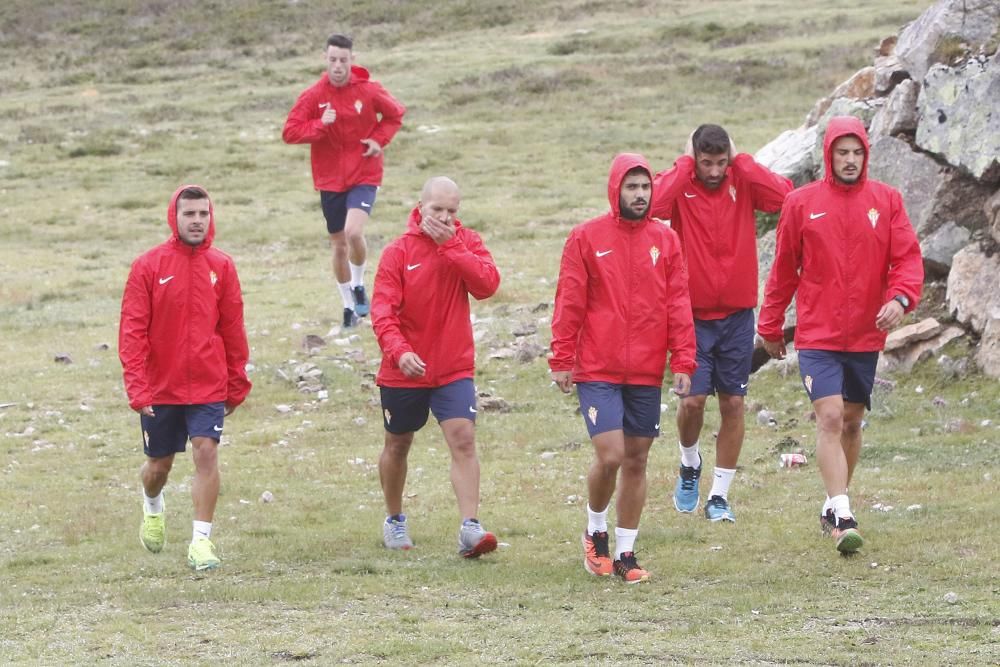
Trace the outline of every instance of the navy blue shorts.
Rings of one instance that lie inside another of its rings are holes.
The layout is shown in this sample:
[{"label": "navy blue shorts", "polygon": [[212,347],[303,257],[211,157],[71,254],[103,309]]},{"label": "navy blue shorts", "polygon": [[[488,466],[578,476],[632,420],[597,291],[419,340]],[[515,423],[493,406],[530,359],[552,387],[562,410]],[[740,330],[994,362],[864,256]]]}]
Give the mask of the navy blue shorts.
[{"label": "navy blue shorts", "polygon": [[394,434],[402,434],[420,430],[427,422],[429,411],[433,413],[438,422],[454,418],[464,418],[475,422],[477,411],[476,391],[472,378],[465,378],[435,388],[401,388],[380,386],[381,403],[385,430]]},{"label": "navy blue shorts", "polygon": [[659,436],[661,391],[661,386],[628,385],[600,382],[585,382],[576,384],[580,406],[580,410],[591,438],[601,433],[616,430],[622,430],[626,436],[655,437]]},{"label": "navy blue shorts", "polygon": [[800,373],[804,386],[811,401],[834,395],[841,395],[846,402],[862,403],[870,410],[870,398],[874,382],[879,352],[842,352],[822,350],[798,350],[798,356]]},{"label": "navy blue shorts", "polygon": [[163,458],[185,450],[188,439],[196,437],[207,437],[219,441],[223,431],[225,407],[223,402],[188,405],[153,405],[155,416],[151,417],[140,414],[145,455],[151,458]]},{"label": "navy blue shorts", "polygon": [[327,229],[330,234],[341,232],[345,228],[348,209],[361,209],[370,215],[375,203],[377,186],[367,185],[358,185],[345,192],[320,191],[321,205],[327,224]]},{"label": "navy blue shorts", "polygon": [[694,320],[697,346],[697,368],[692,377],[692,384],[689,395],[714,395],[716,391],[731,395],[746,396],[754,346],[754,317],[752,309],[745,309],[718,320]]}]

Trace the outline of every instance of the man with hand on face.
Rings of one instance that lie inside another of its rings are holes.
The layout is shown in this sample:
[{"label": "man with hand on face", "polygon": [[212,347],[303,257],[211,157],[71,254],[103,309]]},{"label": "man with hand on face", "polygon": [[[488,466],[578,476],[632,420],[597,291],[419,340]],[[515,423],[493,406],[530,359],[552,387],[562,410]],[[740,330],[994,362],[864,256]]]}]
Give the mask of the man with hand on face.
[{"label": "man with hand on face", "polygon": [[691,300],[696,332],[698,369],[693,377],[691,392],[680,401],[677,418],[681,463],[673,497],[675,508],[681,512],[694,512],[698,505],[702,460],[699,443],[707,397],[717,392],[721,423],[718,434],[713,482],[703,511],[710,521],[735,521],[735,514],[727,498],[744,439],[744,401],[748,386],[754,343],[754,315],[758,294],[758,272],[755,211],[777,212],[793,183],[756,162],[751,155],[738,153],[726,130],[717,125],[705,124],[697,128],[690,137],[684,155],[678,158],[673,168],[656,175],[652,216],[668,220],[679,237],[688,268]]},{"label": "man with hand on face", "polygon": [[[690,376],[695,368],[695,343],[686,272],[677,235],[670,228],[651,219],[648,206],[655,193],[650,167],[642,155],[620,153],[612,163],[608,183],[609,212],[573,228],[563,250],[553,315],[550,366],[552,381],[567,394],[577,385],[580,409],[593,444],[595,455],[588,474],[588,523],[582,538],[585,571],[597,576],[618,575],[628,585],[648,580],[650,573],[639,565],[633,549],[646,496],[646,462],[654,438],[659,435],[661,391],[669,351],[675,393],[684,397],[690,389]],[[615,557],[611,559],[606,513],[617,487]]]},{"label": "man with hand on face", "polygon": [[310,143],[312,172],[315,189],[319,191],[333,255],[333,269],[343,301],[343,328],[357,327],[359,316],[368,315],[369,305],[363,281],[367,254],[364,226],[370,216],[383,175],[383,151],[401,126],[405,108],[377,82],[370,80],[367,69],[353,64],[353,41],[345,35],[333,34],[328,38],[325,54],[327,72],[319,81],[301,94],[289,114],[283,132],[284,142],[291,144]]},{"label": "man with hand on face", "polygon": [[460,556],[474,559],[497,548],[496,535],[486,531],[478,520],[480,471],[475,445],[476,393],[473,381],[475,352],[470,317],[469,294],[479,301],[495,294],[501,280],[492,257],[477,233],[463,226],[457,218],[461,195],[453,180],[439,176],[426,181],[417,205],[410,214],[406,232],[384,248],[376,274],[372,308],[373,327],[384,357],[376,379],[380,388],[385,430],[384,448],[379,461],[380,478],[388,515],[382,527],[385,548],[407,550],[413,546],[402,504],[408,454],[416,431],[422,429],[431,411],[439,423],[451,454],[451,479],[461,519],[458,539]]},{"label": "man with hand on face", "polygon": [[187,439],[191,439],[195,469],[191,492],[194,508],[193,535],[188,552],[188,564],[196,570],[212,569],[221,564],[210,538],[220,484],[217,450],[225,419],[243,402],[252,387],[245,369],[250,354],[243,322],[243,303],[238,275],[232,259],[212,245],[215,233],[213,206],[206,191],[199,186],[183,186],[174,193],[168,208],[168,223],[173,234],[169,240],[140,256],[132,266],[123,295],[119,336],[119,352],[130,407],[139,412],[146,460],[140,472],[144,491],[144,516],[140,531],[141,544],[150,552],[159,553],[165,544],[164,502],[162,493],[176,454],[185,450]]},{"label": "man with hand on face", "polygon": [[786,353],[783,334],[784,314],[793,294],[796,298],[797,320],[795,339],[802,382],[815,410],[817,426],[817,460],[827,495],[820,514],[821,530],[834,538],[837,550],[843,553],[855,552],[864,544],[847,493],[862,445],[862,423],[865,407],[869,407],[879,351],[883,349],[887,335],[918,302],[922,292],[923,266],[918,239],[905,211],[900,191],[867,177],[869,143],[862,121],[852,117],[835,117],[829,122],[824,139],[825,178],[797,189],[786,198],[777,229],[776,254],[767,282],[757,329],[770,356],[782,359]]}]

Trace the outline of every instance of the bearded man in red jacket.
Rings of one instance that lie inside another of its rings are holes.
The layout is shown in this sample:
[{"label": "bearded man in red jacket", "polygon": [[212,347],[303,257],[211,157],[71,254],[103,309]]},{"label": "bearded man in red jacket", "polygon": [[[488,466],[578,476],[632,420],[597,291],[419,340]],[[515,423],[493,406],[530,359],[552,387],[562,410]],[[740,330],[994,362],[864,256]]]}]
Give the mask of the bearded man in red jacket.
[{"label": "bearded man in red jacket", "polygon": [[757,329],[770,356],[785,357],[783,327],[785,310],[795,294],[797,314],[795,341],[803,385],[814,407],[817,424],[817,458],[827,497],[820,514],[821,529],[834,538],[838,552],[855,552],[864,544],[847,493],[861,451],[863,415],[869,405],[879,352],[884,348],[887,333],[915,308],[921,295],[924,274],[918,239],[906,213],[900,191],[867,177],[870,144],[863,124],[855,117],[836,117],[830,120],[824,139],[824,178],[795,190],[786,199],[778,225],[776,254],[766,285]]},{"label": "bearded man in red jacket", "polygon": [[461,224],[457,217],[461,196],[457,185],[446,176],[428,179],[409,217],[406,232],[384,248],[376,274],[372,306],[372,323],[383,356],[376,380],[380,388],[385,431],[384,448],[379,460],[379,474],[388,514],[382,528],[385,548],[407,550],[414,546],[401,502],[407,471],[407,457],[415,434],[433,413],[443,433],[451,455],[451,479],[461,519],[458,540],[460,556],[474,559],[497,548],[497,538],[478,521],[480,469],[475,447],[476,393],[473,381],[475,354],[468,296],[481,300],[495,294],[501,280],[493,259],[477,233]]},{"label": "bearded man in red jacket", "polygon": [[677,423],[681,461],[673,498],[675,508],[681,512],[694,512],[698,505],[702,460],[698,446],[707,397],[717,393],[721,420],[716,445],[716,458],[712,484],[703,510],[708,520],[736,522],[728,497],[744,438],[744,402],[749,381],[754,343],[754,315],[758,294],[755,210],[772,213],[779,210],[786,195],[792,190],[792,182],[759,164],[748,154],[738,153],[728,133],[719,125],[705,124],[693,131],[684,154],[678,158],[673,168],[656,175],[652,216],[668,220],[680,239],[687,264],[697,343],[697,372],[693,375],[691,393],[681,400],[677,415]]},{"label": "bearded man in red jacket", "polygon": [[345,35],[333,34],[328,38],[325,56],[327,71],[322,78],[299,96],[288,116],[283,131],[284,142],[291,144],[309,143],[314,187],[319,191],[333,255],[333,270],[343,302],[343,328],[357,326],[359,316],[368,315],[370,308],[364,285],[367,250],[364,227],[374,207],[376,194],[383,178],[383,152],[401,126],[405,108],[377,82],[370,80],[368,70],[353,64],[353,41]]},{"label": "bearded man in red jacket", "polygon": [[[582,539],[585,571],[597,576],[619,575],[625,583],[633,584],[648,580],[651,574],[637,563],[634,546],[646,497],[646,460],[654,438],[659,435],[661,389],[669,351],[675,393],[684,396],[690,390],[690,376],[695,369],[695,339],[685,266],[676,232],[649,217],[653,193],[652,172],[644,156],[626,153],[618,155],[612,163],[608,183],[609,212],[573,228],[563,249],[553,317],[550,365],[551,378],[565,394],[576,384],[581,411],[595,450],[588,476],[588,524]],[[615,557],[611,560],[606,512],[617,487]]]},{"label": "bearded man in red jacket", "polygon": [[119,335],[119,351],[130,408],[139,412],[146,460],[140,471],[144,492],[144,516],[140,531],[141,544],[154,554],[161,551],[165,542],[163,491],[176,453],[185,451],[187,439],[191,439],[195,469],[191,492],[194,508],[193,534],[188,553],[188,564],[196,570],[212,569],[221,564],[210,538],[220,484],[217,451],[225,420],[245,399],[252,387],[245,370],[249,353],[243,318],[243,299],[234,260],[212,245],[215,233],[214,209],[206,191],[199,186],[181,186],[172,197],[166,213],[172,238],[140,256],[133,264],[123,294]]}]

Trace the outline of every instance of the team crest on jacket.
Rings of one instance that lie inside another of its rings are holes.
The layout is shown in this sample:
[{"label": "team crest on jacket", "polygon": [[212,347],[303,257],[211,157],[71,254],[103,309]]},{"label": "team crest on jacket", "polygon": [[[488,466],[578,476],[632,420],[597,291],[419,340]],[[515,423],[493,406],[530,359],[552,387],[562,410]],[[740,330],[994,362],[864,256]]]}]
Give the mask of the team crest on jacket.
[{"label": "team crest on jacket", "polygon": [[597,407],[591,406],[588,410],[588,417],[592,423],[592,424],[596,426],[596,422],[598,413]]},{"label": "team crest on jacket", "polygon": [[867,216],[874,230],[876,226],[879,218],[879,212],[875,208],[871,208],[868,212]]},{"label": "team crest on jacket", "polygon": [[811,375],[806,375],[803,382],[807,391],[811,394],[813,382],[813,379]]},{"label": "team crest on jacket", "polygon": [[661,254],[659,249],[655,245],[650,247],[649,254],[651,258],[653,266],[655,267],[659,258]]},{"label": "team crest on jacket", "polygon": [[354,104],[354,108],[355,108],[357,113],[360,114],[362,110],[363,106],[363,102],[359,99],[357,100],[356,100]]},{"label": "team crest on jacket", "polygon": [[218,281],[217,275],[214,271],[210,271],[210,272],[209,276],[212,287],[213,286],[217,283],[217,279]]},{"label": "team crest on jacket", "polygon": [[730,184],[729,189],[729,194],[731,198],[734,203],[736,202],[736,193],[737,193],[736,189],[734,185]]}]

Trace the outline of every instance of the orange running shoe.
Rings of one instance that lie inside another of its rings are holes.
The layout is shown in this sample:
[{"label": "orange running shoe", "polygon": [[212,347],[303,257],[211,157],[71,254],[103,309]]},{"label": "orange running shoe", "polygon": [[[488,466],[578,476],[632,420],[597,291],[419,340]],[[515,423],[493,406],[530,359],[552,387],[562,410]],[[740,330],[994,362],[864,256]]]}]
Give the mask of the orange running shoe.
[{"label": "orange running shoe", "polygon": [[836,547],[839,552],[846,554],[858,551],[862,546],[864,541],[860,533],[857,528],[857,523],[854,518],[839,518],[836,526],[831,530],[831,535],[836,542]]},{"label": "orange running shoe", "polygon": [[582,540],[584,552],[584,566],[587,572],[593,575],[602,577],[611,575],[613,571],[613,566],[609,551],[608,540],[608,534],[605,530],[600,532],[596,531],[592,534],[583,533]]},{"label": "orange running shoe", "polygon": [[650,573],[639,566],[633,552],[622,552],[620,560],[615,560],[613,564],[615,574],[621,577],[626,584],[635,584],[648,581],[650,577]]}]

